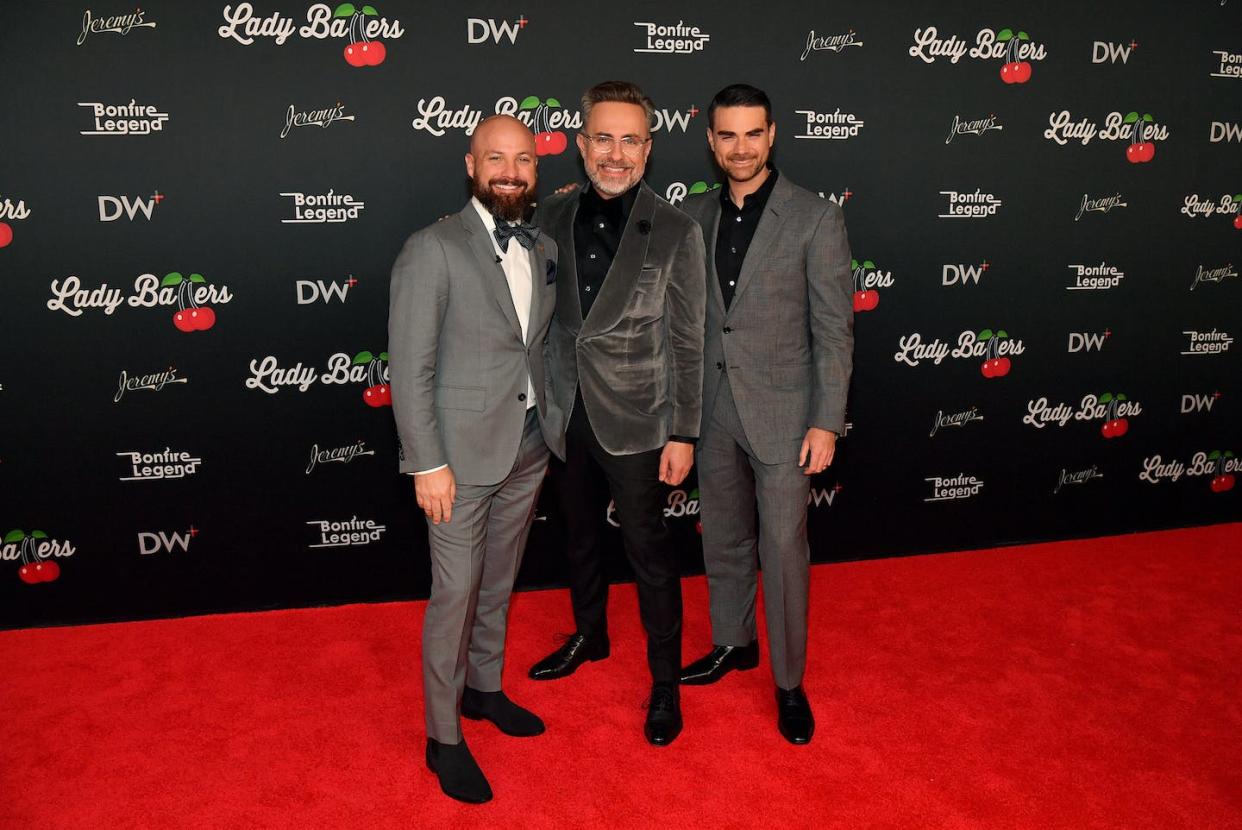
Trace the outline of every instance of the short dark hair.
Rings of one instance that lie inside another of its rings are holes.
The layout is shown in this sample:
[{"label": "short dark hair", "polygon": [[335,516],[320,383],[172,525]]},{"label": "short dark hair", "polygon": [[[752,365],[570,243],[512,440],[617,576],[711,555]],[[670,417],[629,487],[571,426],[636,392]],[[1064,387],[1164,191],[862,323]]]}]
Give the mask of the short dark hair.
[{"label": "short dark hair", "polygon": [[637,105],[643,109],[648,121],[649,127],[653,125],[654,103],[637,84],[626,81],[604,81],[593,86],[584,93],[581,100],[581,109],[584,125],[589,117],[590,112],[595,104],[606,102],[617,102]]},{"label": "short dark hair", "polygon": [[711,101],[708,111],[708,123],[710,127],[714,127],[714,112],[721,107],[760,107],[764,109],[766,123],[771,124],[771,103],[767,94],[762,90],[747,84],[732,84],[720,90]]}]

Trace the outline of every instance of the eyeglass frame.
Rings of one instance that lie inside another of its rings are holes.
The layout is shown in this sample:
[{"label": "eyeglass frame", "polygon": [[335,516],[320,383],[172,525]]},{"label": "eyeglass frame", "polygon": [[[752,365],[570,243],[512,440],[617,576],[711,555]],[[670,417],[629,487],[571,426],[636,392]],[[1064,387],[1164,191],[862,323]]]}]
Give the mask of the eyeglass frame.
[{"label": "eyeglass frame", "polygon": [[[594,135],[582,131],[578,132],[587,142],[595,154],[604,155],[611,152],[614,143],[621,147],[623,155],[635,155],[647,144],[653,140],[651,136],[641,139],[632,135],[623,136],[619,138],[605,133]],[[600,146],[602,141],[605,146]]]}]

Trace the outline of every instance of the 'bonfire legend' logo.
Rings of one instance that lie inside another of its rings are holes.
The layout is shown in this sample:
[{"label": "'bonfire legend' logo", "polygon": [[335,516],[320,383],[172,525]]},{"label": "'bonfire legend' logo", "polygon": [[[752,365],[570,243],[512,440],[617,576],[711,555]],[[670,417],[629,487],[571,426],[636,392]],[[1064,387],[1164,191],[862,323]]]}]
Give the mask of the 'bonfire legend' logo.
[{"label": "'bonfire legend' logo", "polygon": [[344,521],[317,520],[307,521],[306,525],[317,526],[319,530],[318,541],[307,545],[311,548],[321,548],[355,546],[364,546],[380,540],[387,526],[377,524],[374,520],[360,520],[354,515],[350,520]]},{"label": "'bonfire legend' logo", "polygon": [[20,529],[13,529],[4,535],[3,544],[0,548],[0,559],[7,562],[20,560],[18,576],[25,584],[36,584],[55,581],[61,573],[60,566],[51,557],[64,558],[74,555],[76,549],[70,542],[50,538],[46,533],[40,530],[34,530],[28,533]]},{"label": "'bonfire legend' logo", "polygon": [[980,478],[962,473],[952,477],[928,477],[924,480],[931,485],[931,496],[924,498],[923,502],[936,502],[967,499],[979,494],[984,487],[984,483]]},{"label": "'bonfire legend' logo", "polygon": [[796,110],[797,113],[805,118],[804,132],[794,135],[795,139],[813,139],[844,140],[856,137],[866,123],[852,113],[843,112],[838,108],[832,112],[820,112],[813,110]]},{"label": "'bonfire legend' logo", "polygon": [[1225,332],[1214,329],[1209,332],[1202,332],[1194,330],[1185,330],[1181,333],[1187,336],[1189,340],[1185,349],[1179,354],[1186,355],[1198,355],[1219,354],[1227,352],[1234,339]]},{"label": "'bonfire legend' logo", "polygon": [[293,199],[294,218],[281,220],[281,223],[291,224],[320,223],[341,223],[358,219],[365,206],[364,202],[359,201],[351,194],[338,194],[331,188],[326,194],[308,194],[301,192],[281,192],[279,195]]},{"label": "'bonfire legend' logo", "polygon": [[938,214],[938,218],[956,218],[981,219],[995,215],[1003,202],[992,194],[983,192],[978,189],[972,193],[964,193],[956,191],[940,191],[941,195],[948,197],[947,213]]},{"label": "'bonfire legend' logo", "polygon": [[159,111],[155,105],[138,105],[132,97],[128,104],[114,105],[107,105],[100,102],[78,102],[78,106],[90,108],[93,115],[93,129],[81,130],[80,134],[86,136],[147,135],[153,132],[161,132],[170,118],[168,113]]},{"label": "'bonfire legend' logo", "polygon": [[634,49],[634,53],[677,54],[691,54],[704,51],[705,47],[710,40],[710,35],[701,31],[698,26],[688,26],[680,19],[675,25],[663,25],[647,22],[634,22],[633,25],[643,30],[645,37],[644,46]]},{"label": "'bonfire legend' logo", "polygon": [[154,453],[146,453],[131,451],[115,453],[119,457],[127,457],[129,461],[129,475],[121,475],[119,481],[137,481],[184,478],[198,472],[202,459],[183,451],[174,451],[166,447],[165,451]]},{"label": "'bonfire legend' logo", "polygon": [[1106,290],[1117,287],[1125,276],[1124,272],[1114,266],[1102,262],[1098,265],[1090,265],[1073,264],[1067,266],[1073,277],[1073,283],[1066,286],[1066,290]]}]

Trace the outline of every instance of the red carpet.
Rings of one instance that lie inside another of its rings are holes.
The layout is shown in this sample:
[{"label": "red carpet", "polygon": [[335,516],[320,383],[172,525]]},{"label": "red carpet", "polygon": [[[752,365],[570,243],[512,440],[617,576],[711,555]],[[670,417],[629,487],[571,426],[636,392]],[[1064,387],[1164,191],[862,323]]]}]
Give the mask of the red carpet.
[{"label": "red carpet", "polygon": [[[686,730],[673,746],[656,750],[642,741],[644,666],[633,587],[615,587],[611,609],[613,656],[557,683],[531,683],[524,672],[570,624],[564,591],[520,594],[513,601],[506,680],[508,693],[546,718],[548,734],[525,740],[504,737],[487,723],[465,723],[466,736],[497,794],[492,804],[472,808],[446,799],[423,764],[418,637],[423,604],[400,603],[0,633],[0,828],[22,828],[671,827],[1242,828],[1242,557],[1242,524],[1182,531],[813,568],[811,654],[806,686],[818,719],[818,733],[809,747],[791,747],[777,735],[768,665],[709,687],[683,689]],[[704,581],[685,581],[687,656],[709,646]]]}]

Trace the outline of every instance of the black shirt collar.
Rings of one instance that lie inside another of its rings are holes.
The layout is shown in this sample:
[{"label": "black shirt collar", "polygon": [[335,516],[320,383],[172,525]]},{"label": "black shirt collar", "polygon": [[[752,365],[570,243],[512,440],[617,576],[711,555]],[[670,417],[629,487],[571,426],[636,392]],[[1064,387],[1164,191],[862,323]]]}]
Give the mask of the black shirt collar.
[{"label": "black shirt collar", "polygon": [[720,198],[724,209],[730,209],[735,213],[753,209],[761,211],[767,203],[779,176],[778,169],[768,165],[769,174],[763,184],[754,192],[746,196],[740,209],[733,203],[730,194],[727,180],[721,188]]},{"label": "black shirt collar", "polygon": [[635,202],[642,183],[640,181],[627,191],[619,196],[608,199],[601,197],[589,182],[583,189],[580,198],[580,210],[603,215],[612,224],[619,229],[625,225]]}]

